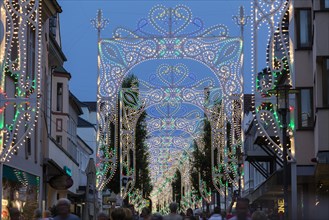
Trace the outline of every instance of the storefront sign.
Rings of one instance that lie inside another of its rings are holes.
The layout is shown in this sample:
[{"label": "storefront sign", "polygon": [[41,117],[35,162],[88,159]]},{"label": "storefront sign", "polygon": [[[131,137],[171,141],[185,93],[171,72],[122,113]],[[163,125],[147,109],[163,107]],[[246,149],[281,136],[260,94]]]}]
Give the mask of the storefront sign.
[{"label": "storefront sign", "polygon": [[8,206],[8,200],[6,199],[2,199],[2,206]]},{"label": "storefront sign", "polygon": [[278,213],[284,213],[285,209],[284,211],[284,199],[278,199]]},{"label": "storefront sign", "polygon": [[64,170],[67,175],[71,177],[72,176],[72,172],[71,169],[66,166],[64,166]]},{"label": "storefront sign", "polygon": [[65,175],[61,175],[59,176],[55,176],[50,179],[49,184],[55,189],[60,190],[64,190],[70,188],[73,184],[73,179],[69,176]]}]

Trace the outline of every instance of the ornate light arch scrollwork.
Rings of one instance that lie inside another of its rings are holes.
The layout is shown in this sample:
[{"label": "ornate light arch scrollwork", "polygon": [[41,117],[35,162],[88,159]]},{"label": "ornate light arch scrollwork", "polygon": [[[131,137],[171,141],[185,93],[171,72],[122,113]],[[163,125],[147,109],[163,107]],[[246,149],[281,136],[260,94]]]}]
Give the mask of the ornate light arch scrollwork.
[{"label": "ornate light arch scrollwork", "polygon": [[[99,165],[103,164],[98,173],[98,186],[101,190],[111,178],[116,168],[116,156],[115,152],[118,146],[106,146],[108,136],[109,123],[115,123],[118,129],[117,121],[118,117],[118,95],[124,77],[136,66],[144,62],[156,59],[183,59],[192,60],[202,64],[211,70],[221,85],[222,101],[221,105],[222,110],[220,114],[225,114],[226,121],[233,124],[237,116],[241,121],[241,114],[234,115],[235,103],[243,104],[243,78],[240,70],[242,63],[242,39],[238,37],[229,37],[227,28],[221,24],[205,29],[202,21],[197,18],[193,18],[190,10],[185,6],[181,5],[174,8],[169,8],[159,5],[150,10],[149,19],[143,19],[139,22],[136,31],[131,31],[124,28],[117,28],[114,32],[114,39],[99,39],[99,56],[98,113],[98,124],[101,132],[99,136]],[[219,143],[219,137],[226,139],[225,135],[219,135],[225,130],[222,122],[217,122],[219,117],[218,105],[206,106],[202,104],[212,124],[212,141],[213,149],[218,148],[215,144]],[[195,99],[195,95],[199,93],[201,97],[201,91],[194,91],[186,89],[184,98],[190,102],[201,103],[201,100]],[[232,182],[236,182],[236,173],[234,168],[224,167],[228,179],[231,178]],[[232,162],[233,155],[226,155],[230,151],[224,151],[226,141],[222,141],[223,156],[215,159],[222,163],[223,158],[229,156]],[[232,143],[239,143],[231,147],[233,153],[236,147],[241,147],[241,139],[235,140],[236,136],[232,135]],[[231,132],[231,134],[241,133],[239,128]],[[138,113],[130,109],[131,116]],[[149,101],[146,93],[145,104]],[[202,90],[202,97],[204,97],[204,90]],[[133,139],[128,138],[132,144]],[[138,98],[143,98],[141,93]],[[214,93],[210,92],[210,97]],[[164,92],[159,90],[160,94]]]},{"label": "ornate light arch scrollwork", "polygon": [[0,135],[0,162],[9,161],[13,153],[17,151],[31,134],[33,130],[38,117],[40,106],[41,93],[40,89],[41,67],[41,20],[42,0],[36,0],[16,1],[10,0],[1,1],[0,8],[0,29],[1,33],[0,38]]},{"label": "ornate light arch scrollwork", "polygon": [[[150,76],[150,83],[140,79],[139,83],[141,88],[135,88],[123,89],[122,97],[126,105],[121,105],[123,109],[122,132],[121,137],[122,158],[124,158],[123,166],[129,169],[134,161],[129,161],[128,154],[132,148],[133,153],[135,144],[134,137],[134,130],[140,114],[145,110],[147,106],[159,105],[155,108],[164,116],[167,116],[167,121],[171,119],[172,114],[177,113],[183,103],[191,103],[201,109],[208,117],[213,128],[212,133],[213,139],[212,144],[213,148],[220,152],[219,157],[215,160],[219,161],[223,158],[230,158],[225,160],[225,164],[222,168],[222,172],[218,173],[218,169],[213,169],[213,175],[216,179],[224,174],[229,181],[233,182],[238,178],[235,166],[237,164],[236,153],[236,149],[240,146],[235,144],[235,139],[240,138],[239,124],[235,124],[237,126],[232,126],[235,132],[230,139],[233,146],[227,147],[224,145],[221,146],[217,143],[223,143],[227,137],[222,133],[225,129],[222,122],[231,123],[234,125],[236,115],[236,111],[241,110],[241,105],[237,109],[235,103],[231,113],[232,117],[228,116],[230,114],[225,114],[225,106],[218,103],[223,103],[221,89],[210,89],[208,86],[212,87],[216,84],[209,79],[204,79],[199,81],[193,80],[186,85],[184,79],[194,77],[188,77],[188,67],[181,64],[174,66],[164,64],[159,67],[156,76],[166,85],[150,85],[151,80],[154,84],[154,75]],[[122,194],[124,197],[133,188],[135,179],[132,167],[130,172],[124,170],[122,175],[131,180],[126,186]],[[168,115],[158,107],[162,105],[169,105],[173,112]],[[176,129],[171,128],[168,130],[176,130],[183,125],[176,124]],[[169,79],[176,79],[171,82],[166,80],[165,75]],[[196,132],[196,128],[192,125],[193,129],[191,131]],[[222,182],[216,181],[213,182],[217,184]],[[219,184],[216,189],[220,190]],[[177,75],[176,70],[179,70]],[[192,112],[188,113],[193,115]],[[182,124],[186,125],[186,122]]]},{"label": "ornate light arch scrollwork", "polygon": [[[288,30],[289,22],[291,18],[290,5],[290,0],[278,0],[274,1],[262,0],[254,0],[252,7],[253,14],[252,39],[252,61],[253,83],[253,91],[254,95],[253,100],[254,109],[253,112],[260,137],[262,136],[267,145],[271,147],[277,156],[279,161],[283,162],[282,138],[279,134],[281,124],[276,106],[276,98],[272,91],[280,84],[285,83],[292,85],[291,75],[292,65],[289,44],[290,39]],[[267,28],[269,33],[267,40],[268,44],[266,54],[266,67],[259,69],[258,60],[258,54],[261,52],[258,47],[258,37],[262,28]],[[294,157],[290,148],[287,157],[293,160]],[[294,130],[294,126],[290,124],[288,129]]]}]

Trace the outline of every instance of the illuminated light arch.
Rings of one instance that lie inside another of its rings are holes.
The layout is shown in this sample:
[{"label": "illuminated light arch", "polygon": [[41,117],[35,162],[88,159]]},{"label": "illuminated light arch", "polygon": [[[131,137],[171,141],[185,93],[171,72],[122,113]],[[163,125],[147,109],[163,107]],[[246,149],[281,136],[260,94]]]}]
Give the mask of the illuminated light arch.
[{"label": "illuminated light arch", "polygon": [[[98,44],[99,50],[98,109],[98,124],[99,128],[98,143],[99,148],[98,155],[98,188],[102,189],[112,177],[116,169],[116,152],[118,140],[114,146],[109,146],[109,124],[113,122],[118,130],[118,95],[123,79],[135,66],[147,61],[158,59],[188,59],[196,61],[210,68],[215,74],[222,87],[223,101],[220,113],[227,117],[222,117],[223,122],[213,123],[219,120],[218,108],[214,107],[208,109],[209,118],[212,124],[212,134],[224,133],[211,138],[213,149],[220,148],[217,144],[221,138],[227,139],[222,124],[228,122],[232,124],[241,121],[243,104],[243,79],[240,69],[242,65],[242,46],[243,40],[239,37],[229,37],[227,28],[221,24],[205,29],[201,20],[193,17],[191,11],[185,6],[180,5],[174,8],[169,8],[159,5],[150,10],[149,19],[142,19],[138,24],[137,30],[131,31],[120,27],[114,31],[114,39],[100,39]],[[230,181],[236,186],[236,159],[234,155],[236,149],[242,147],[241,134],[241,128],[239,124],[230,131],[233,145],[231,150],[224,151],[226,141],[222,141],[221,151],[223,155],[219,158],[220,164],[224,163],[225,154],[230,153],[230,158],[226,165],[223,165],[224,175],[231,179],[229,173],[233,173],[233,177]],[[217,167],[213,167],[213,179],[220,178]],[[130,114],[137,114],[131,110]],[[152,33],[146,29],[151,29]]]},{"label": "illuminated light arch", "polygon": [[[171,120],[170,123],[172,125],[172,117],[177,117],[177,123],[175,125],[178,129],[171,128],[168,130],[176,130],[186,129],[186,122],[182,123],[182,118],[194,118],[193,122],[195,123],[195,116],[202,113],[196,112],[181,111],[184,104],[191,104],[195,106],[203,112],[209,112],[215,106],[215,102],[220,102],[222,95],[219,89],[208,90],[207,100],[205,100],[205,92],[204,88],[209,86],[214,87],[215,83],[211,79],[205,78],[206,79],[197,80],[193,77],[189,75],[188,67],[180,63],[172,66],[167,64],[163,64],[158,67],[155,76],[163,82],[157,85],[154,80],[154,75],[149,76],[149,81],[141,80],[138,81],[139,87],[132,85],[133,88],[121,88],[123,101],[126,105],[121,104],[124,114],[119,118],[124,118],[122,128],[124,135],[121,135],[122,151],[122,157],[124,160],[125,167],[130,167],[131,161],[126,162],[126,158],[129,160],[128,153],[130,149],[134,149],[135,142],[134,139],[134,131],[138,119],[142,112],[149,108],[155,106],[152,114],[156,114],[166,121]],[[134,172],[127,172],[128,176],[124,176],[131,180],[124,189],[123,196],[127,195],[134,185]],[[175,145],[179,145],[177,137],[164,134],[165,138],[176,141]],[[192,136],[182,142],[188,143],[187,148],[191,145],[193,135],[189,135]],[[186,133],[196,132],[196,127],[191,126],[189,132],[187,129]],[[160,108],[170,109],[170,113],[164,111]],[[166,80],[166,76],[170,79],[176,79],[170,82]],[[152,128],[157,129],[161,128],[159,125]],[[218,113],[214,122],[219,119]],[[186,82],[184,79],[194,79]],[[160,137],[158,143],[163,143]]]},{"label": "illuminated light arch", "polygon": [[[254,0],[252,4],[252,43],[252,62],[253,83],[252,87],[254,95],[252,101],[254,118],[259,134],[275,153],[279,160],[283,161],[282,138],[279,136],[281,124],[278,111],[276,107],[276,98],[273,92],[283,79],[287,84],[292,85],[291,74],[293,67],[292,59],[293,53],[290,47],[291,40],[289,35],[288,28],[289,23],[292,17],[292,4],[290,0],[278,0],[274,1],[260,0]],[[259,42],[258,38],[262,29],[268,29],[266,56],[266,66],[261,68],[258,66],[259,53],[266,51],[259,50]],[[294,160],[294,153],[293,146],[287,151],[289,160]],[[293,131],[295,127],[292,116],[287,130]]]},{"label": "illuminated light arch", "polygon": [[[21,1],[5,0],[0,5],[0,25],[3,30],[8,30],[1,36],[0,43],[0,142],[0,162],[4,162],[9,161],[14,153],[24,144],[26,140],[31,134],[37,121],[40,108],[41,92],[40,88],[41,72],[41,56],[42,24],[41,20],[42,0],[31,0]],[[26,39],[32,39],[35,43],[34,54],[29,54],[29,46]],[[34,57],[34,64],[28,64],[28,57]]]}]

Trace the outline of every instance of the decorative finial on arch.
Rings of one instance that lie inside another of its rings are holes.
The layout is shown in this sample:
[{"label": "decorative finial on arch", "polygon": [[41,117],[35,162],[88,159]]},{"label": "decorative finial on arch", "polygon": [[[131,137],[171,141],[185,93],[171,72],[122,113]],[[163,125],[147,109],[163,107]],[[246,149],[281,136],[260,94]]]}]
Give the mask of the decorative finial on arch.
[{"label": "decorative finial on arch", "polygon": [[109,24],[109,20],[104,18],[103,15],[102,10],[100,9],[98,9],[96,18],[92,19],[91,18],[91,23],[93,26],[98,32],[98,39],[100,38],[100,34],[101,30],[102,30],[107,26],[105,25]]},{"label": "decorative finial on arch", "polygon": [[233,22],[234,20],[239,27],[240,25],[241,35],[242,36],[243,36],[244,30],[244,26],[246,26],[248,22],[251,18],[251,16],[247,16],[245,15],[245,11],[243,6],[240,6],[239,11],[239,15],[233,16],[232,15]]}]

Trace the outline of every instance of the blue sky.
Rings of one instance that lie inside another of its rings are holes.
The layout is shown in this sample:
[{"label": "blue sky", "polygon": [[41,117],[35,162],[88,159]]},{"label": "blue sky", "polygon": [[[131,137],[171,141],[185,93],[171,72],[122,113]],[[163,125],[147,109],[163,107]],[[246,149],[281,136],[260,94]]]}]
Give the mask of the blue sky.
[{"label": "blue sky", "polygon": [[[155,0],[137,0],[133,1],[123,0],[105,0],[101,1],[97,0],[90,1],[84,0],[58,0],[63,10],[60,16],[61,26],[62,48],[68,60],[64,66],[71,73],[70,90],[82,101],[96,101],[97,85],[97,32],[91,25],[90,20],[95,17],[98,9],[102,9],[105,18],[109,19],[110,22],[106,29],[102,31],[102,38],[112,37],[112,31],[114,27],[122,26],[135,29],[137,22],[142,18],[147,17],[150,9],[155,5],[160,4],[173,7],[180,4],[188,6],[193,11],[193,16],[201,18],[205,22],[205,27],[209,27],[216,24],[223,24],[227,26],[229,30],[230,36],[239,36],[239,28],[232,19],[232,16],[238,14],[239,6],[244,4],[247,14],[250,14],[250,0],[210,0],[206,1],[194,0],[182,0],[178,1],[168,0],[159,1]],[[245,93],[251,93],[250,54],[250,25],[247,25],[245,32]]]}]

